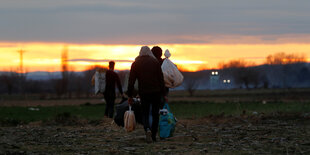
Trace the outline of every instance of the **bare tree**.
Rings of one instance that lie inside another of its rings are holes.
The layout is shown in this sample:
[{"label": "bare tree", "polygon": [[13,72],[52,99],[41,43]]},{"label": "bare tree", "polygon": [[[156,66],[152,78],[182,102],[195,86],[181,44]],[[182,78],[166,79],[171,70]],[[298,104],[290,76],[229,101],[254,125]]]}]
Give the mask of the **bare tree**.
[{"label": "bare tree", "polygon": [[274,65],[279,64],[277,65],[290,64],[297,63],[306,62],[306,56],[303,54],[287,54],[283,52],[279,52],[281,53],[275,53],[277,54],[270,55],[266,57],[266,64]]},{"label": "bare tree", "polygon": [[0,76],[1,84],[2,82],[5,86],[6,84],[7,92],[10,96],[13,92],[14,86],[15,88],[18,81],[18,77],[19,79],[18,73],[11,71],[6,73],[5,73]]},{"label": "bare tree", "polygon": [[233,76],[235,83],[240,85],[240,86],[244,85],[248,90],[250,87],[250,85],[253,85],[254,89],[255,87],[256,89],[261,82],[261,75],[259,71],[252,67],[242,67],[240,68],[235,68],[233,72]]},{"label": "bare tree", "polygon": [[[295,64],[296,65],[301,64],[301,65],[306,62],[306,58],[305,54],[300,53],[298,54],[294,53],[290,54],[287,54],[283,52],[279,52],[281,53],[276,53],[272,55],[267,56],[266,59],[266,64],[273,65],[281,65],[281,67],[282,69],[278,71],[278,75],[279,74],[282,76],[279,78],[282,82],[282,86],[286,88],[290,87],[289,85],[290,81],[288,75],[288,74],[293,66],[291,65]],[[296,67],[295,65],[294,68]]]},{"label": "bare tree", "polygon": [[251,84],[252,86],[253,84],[254,88],[257,88],[259,84],[260,84],[262,79],[261,77],[261,73],[253,67],[250,66],[254,66],[254,63],[249,62],[242,60],[244,59],[241,59],[237,60],[232,60],[226,63],[220,63],[219,66],[221,69],[225,69],[228,70],[229,74],[233,77],[234,81],[235,84],[240,85],[241,88],[243,85],[248,89],[249,89]]},{"label": "bare tree", "polygon": [[183,72],[184,78],[183,84],[184,88],[189,94],[191,96],[193,96],[199,85],[200,79],[200,77],[191,72]]}]

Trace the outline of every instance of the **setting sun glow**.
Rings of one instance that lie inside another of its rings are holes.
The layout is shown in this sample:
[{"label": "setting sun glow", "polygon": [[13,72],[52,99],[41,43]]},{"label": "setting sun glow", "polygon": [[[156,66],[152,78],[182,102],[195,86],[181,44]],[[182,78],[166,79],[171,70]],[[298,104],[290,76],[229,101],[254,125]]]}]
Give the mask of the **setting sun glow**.
[{"label": "setting sun glow", "polygon": [[[21,49],[25,51],[23,54],[23,62],[24,70],[28,72],[37,71],[61,71],[61,53],[65,47],[68,50],[69,70],[78,71],[82,71],[94,65],[100,65],[107,66],[109,60],[113,60],[116,61],[116,70],[125,70],[130,69],[131,64],[139,52],[141,45],[111,45],[75,44],[52,43],[0,43],[0,71],[17,70],[20,64],[20,56],[18,52]],[[217,68],[218,63],[236,59],[243,59],[254,63],[257,65],[263,64],[268,55],[280,52],[291,53],[300,53],[305,54],[309,63],[310,49],[310,44],[209,44],[163,44],[159,46],[163,49],[163,53],[168,48],[172,56],[169,58],[181,69],[191,71],[196,71],[206,69]],[[150,49],[153,45],[149,45]]]}]

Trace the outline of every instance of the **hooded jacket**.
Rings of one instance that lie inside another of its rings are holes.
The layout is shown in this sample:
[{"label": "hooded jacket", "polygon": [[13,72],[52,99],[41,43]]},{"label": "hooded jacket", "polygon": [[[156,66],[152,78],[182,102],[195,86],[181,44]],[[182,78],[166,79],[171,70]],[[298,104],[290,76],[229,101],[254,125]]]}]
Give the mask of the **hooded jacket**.
[{"label": "hooded jacket", "polygon": [[140,51],[139,55],[132,64],[129,77],[128,86],[128,96],[133,98],[132,94],[133,96],[134,85],[137,78],[138,84],[138,92],[141,97],[144,94],[159,93],[164,95],[165,94],[164,83],[163,74],[161,68],[161,66],[150,50],[148,46],[143,46]]},{"label": "hooded jacket", "polygon": [[136,59],[140,57],[143,56],[150,56],[152,58],[156,59],[156,58],[153,54],[148,46],[142,46],[140,50],[139,55],[140,56],[136,57]]}]

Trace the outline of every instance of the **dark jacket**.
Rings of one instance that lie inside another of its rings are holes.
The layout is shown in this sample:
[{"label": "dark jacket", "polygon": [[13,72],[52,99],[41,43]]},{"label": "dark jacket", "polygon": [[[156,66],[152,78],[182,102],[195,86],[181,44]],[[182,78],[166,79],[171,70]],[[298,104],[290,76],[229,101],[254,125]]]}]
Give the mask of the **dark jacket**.
[{"label": "dark jacket", "polygon": [[154,58],[149,56],[139,56],[133,63],[131,67],[129,79],[128,84],[128,96],[132,98],[134,87],[134,85],[137,78],[138,82],[138,92],[140,96],[144,94],[158,93],[165,94],[164,83],[163,74],[162,72],[160,63]]},{"label": "dark jacket", "polygon": [[159,58],[156,59],[159,61],[160,65],[162,65],[164,60],[165,59]]},{"label": "dark jacket", "polygon": [[116,84],[118,88],[120,93],[123,94],[121,83],[118,75],[114,71],[108,70],[106,73],[106,85],[104,95],[105,98],[114,98],[116,97],[115,92],[115,86]]}]

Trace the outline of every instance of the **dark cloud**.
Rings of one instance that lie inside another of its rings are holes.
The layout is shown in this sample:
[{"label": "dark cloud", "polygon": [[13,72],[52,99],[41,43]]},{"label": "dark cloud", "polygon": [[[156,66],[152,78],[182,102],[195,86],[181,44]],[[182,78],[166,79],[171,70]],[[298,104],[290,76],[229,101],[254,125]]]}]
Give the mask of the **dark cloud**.
[{"label": "dark cloud", "polygon": [[[121,1],[119,0],[111,1],[57,0],[49,1],[27,0],[27,2],[19,1],[11,1],[1,2],[0,9],[0,40],[5,41],[29,41],[87,43],[92,43],[115,44],[121,43],[130,44],[136,44],[177,43],[205,43],[212,42],[211,36],[208,40],[194,37],[180,38],[180,36],[207,36],[230,35],[252,36],[298,34],[310,34],[310,21],[308,16],[310,13],[310,0],[299,0],[295,1],[287,0],[217,0],[194,0],[190,1],[182,0],[172,0],[166,1],[162,0],[154,1],[135,0],[131,1]],[[261,38],[267,41],[277,40],[277,38]]]}]

